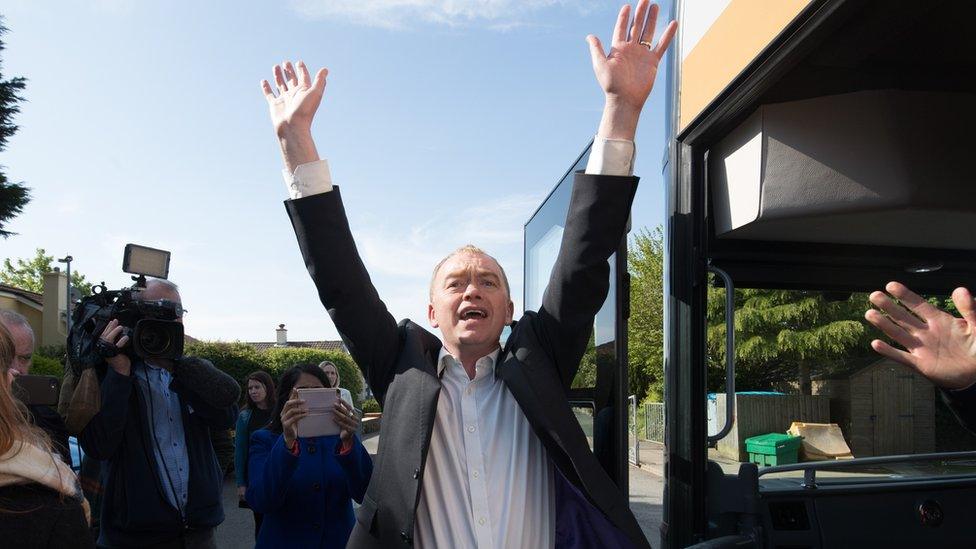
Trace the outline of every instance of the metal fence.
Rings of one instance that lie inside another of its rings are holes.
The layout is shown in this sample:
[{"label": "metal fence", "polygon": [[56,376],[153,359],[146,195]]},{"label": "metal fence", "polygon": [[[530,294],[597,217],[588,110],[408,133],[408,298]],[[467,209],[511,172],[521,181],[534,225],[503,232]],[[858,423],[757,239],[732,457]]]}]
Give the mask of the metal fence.
[{"label": "metal fence", "polygon": [[652,441],[664,444],[664,403],[645,403],[643,409],[644,422],[643,437],[646,440]]},{"label": "metal fence", "polygon": [[639,427],[637,423],[638,411],[638,406],[635,395],[631,395],[628,399],[628,414],[629,418],[628,441],[628,458],[631,463],[640,466],[639,445]]}]

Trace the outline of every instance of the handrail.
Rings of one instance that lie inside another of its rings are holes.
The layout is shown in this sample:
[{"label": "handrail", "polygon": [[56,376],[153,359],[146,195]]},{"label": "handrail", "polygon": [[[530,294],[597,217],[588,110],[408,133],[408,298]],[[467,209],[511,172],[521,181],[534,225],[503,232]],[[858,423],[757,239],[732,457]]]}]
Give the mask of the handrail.
[{"label": "handrail", "polygon": [[730,276],[723,270],[709,263],[706,269],[722,278],[726,291],[726,409],[725,426],[716,434],[707,436],[708,446],[716,443],[727,435],[731,431],[734,418],[735,394],[735,359],[734,354],[735,348],[734,331],[735,333],[734,316],[735,300],[734,285]]}]

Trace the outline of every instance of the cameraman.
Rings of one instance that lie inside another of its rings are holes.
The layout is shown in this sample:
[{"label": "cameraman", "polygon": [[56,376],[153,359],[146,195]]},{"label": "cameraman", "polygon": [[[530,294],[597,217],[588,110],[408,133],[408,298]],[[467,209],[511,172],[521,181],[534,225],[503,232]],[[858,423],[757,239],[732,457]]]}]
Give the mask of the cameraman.
[{"label": "cameraman", "polygon": [[[214,528],[225,519],[221,503],[222,476],[210,439],[210,430],[231,428],[237,415],[236,404],[240,389],[236,381],[204,360],[190,357],[149,362],[120,353],[107,358],[101,385],[101,408],[84,429],[80,437],[82,448],[92,457],[104,461],[102,473],[104,492],[101,514],[100,547],[215,548]],[[166,300],[181,304],[177,286],[166,280],[151,278],[136,299],[143,301]],[[101,335],[101,342],[125,351],[130,340],[116,320],[111,320]]]}]

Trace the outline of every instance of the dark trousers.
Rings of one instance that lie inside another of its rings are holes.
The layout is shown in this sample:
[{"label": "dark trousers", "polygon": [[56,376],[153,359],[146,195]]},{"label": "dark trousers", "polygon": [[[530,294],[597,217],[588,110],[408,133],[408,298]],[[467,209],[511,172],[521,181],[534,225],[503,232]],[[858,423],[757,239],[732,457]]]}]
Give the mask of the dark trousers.
[{"label": "dark trousers", "polygon": [[[215,532],[214,528],[206,528],[204,529],[192,529],[186,530],[182,536],[176,539],[162,543],[153,545],[142,545],[141,548],[146,549],[216,549]],[[98,549],[104,549],[100,545]]]},{"label": "dark trousers", "polygon": [[263,520],[263,514],[252,511],[254,518],[254,522],[255,524],[254,533],[255,538],[256,540]]}]

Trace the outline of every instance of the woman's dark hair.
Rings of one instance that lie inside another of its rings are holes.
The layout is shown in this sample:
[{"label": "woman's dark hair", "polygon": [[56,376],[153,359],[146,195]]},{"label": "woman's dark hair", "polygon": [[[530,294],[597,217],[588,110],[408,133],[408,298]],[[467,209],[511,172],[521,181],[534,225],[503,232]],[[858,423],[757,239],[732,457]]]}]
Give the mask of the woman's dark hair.
[{"label": "woman's dark hair", "polygon": [[248,389],[248,385],[251,380],[258,381],[265,387],[266,395],[267,409],[274,409],[276,402],[275,385],[271,376],[267,373],[263,371],[254,371],[246,376],[244,383],[244,402],[240,409],[249,409],[253,410],[257,408],[256,403],[251,399]]},{"label": "woman's dark hair", "polygon": [[280,416],[284,405],[289,399],[290,393],[303,373],[311,375],[321,381],[323,387],[328,387],[329,383],[323,371],[316,364],[308,363],[301,363],[290,368],[282,374],[279,383],[277,393],[277,401],[272,413],[271,419],[267,427],[272,432],[276,434],[281,434],[283,430]]}]

